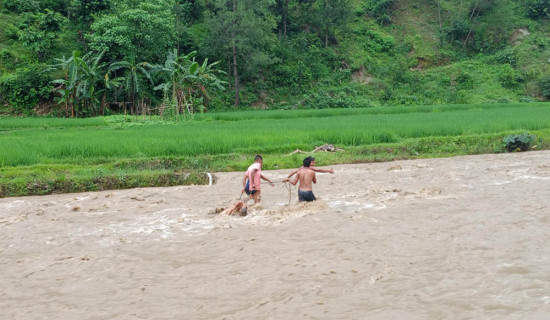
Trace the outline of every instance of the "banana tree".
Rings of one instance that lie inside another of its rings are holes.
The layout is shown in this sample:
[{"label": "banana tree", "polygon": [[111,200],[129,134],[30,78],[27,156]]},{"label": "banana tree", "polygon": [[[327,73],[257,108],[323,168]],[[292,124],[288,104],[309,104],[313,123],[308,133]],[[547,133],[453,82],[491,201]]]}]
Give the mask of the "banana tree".
[{"label": "banana tree", "polygon": [[79,81],[79,68],[77,60],[80,56],[80,52],[75,50],[73,52],[71,57],[67,58],[65,56],[53,60],[58,63],[49,66],[51,70],[62,70],[62,77],[51,82],[57,85],[54,90],[60,94],[60,97],[56,97],[55,99],[59,104],[63,103],[65,107],[65,116],[69,118],[69,106],[71,110],[71,117],[75,117],[75,110],[74,105],[76,101],[77,89]]},{"label": "banana tree", "polygon": [[204,110],[203,111],[207,111],[208,104],[211,99],[209,94],[209,90],[213,88],[221,91],[225,90],[224,85],[228,83],[219,79],[215,74],[226,74],[224,71],[213,68],[220,63],[219,61],[209,64],[208,62],[208,58],[206,58],[201,65],[197,65],[196,70],[192,73],[194,74],[193,81],[191,87],[190,94],[202,98]]},{"label": "banana tree", "polygon": [[207,90],[211,87],[215,87],[222,90],[224,89],[223,85],[225,82],[220,80],[216,77],[216,73],[223,73],[213,67],[219,63],[217,62],[208,65],[208,59],[205,60],[202,65],[195,61],[196,52],[194,51],[184,55],[178,55],[176,48],[167,54],[167,58],[164,64],[155,66],[155,73],[160,73],[165,82],[155,87],[155,90],[162,90],[166,93],[171,89],[171,101],[175,102],[176,108],[176,114],[184,113],[194,114],[196,107],[207,104],[210,97]]},{"label": "banana tree", "polygon": [[100,115],[104,116],[104,110],[107,103],[107,93],[110,91],[114,91],[121,86],[125,78],[121,77],[110,77],[110,73],[111,72],[107,71],[104,76],[103,81],[104,88],[100,91],[102,94],[102,99],[100,107]]},{"label": "banana tree", "polygon": [[152,84],[152,80],[150,70],[153,66],[146,62],[141,62],[137,63],[133,60],[127,61],[121,61],[112,63],[109,68],[109,72],[116,72],[120,70],[124,70],[124,74],[121,78],[122,82],[122,86],[127,95],[129,101],[132,105],[131,112],[132,114],[140,112],[144,115],[146,111],[141,100],[142,94],[142,85],[144,81],[144,78]]},{"label": "banana tree", "polygon": [[99,103],[100,105],[99,97],[101,92],[98,87],[104,77],[106,64],[101,62],[104,52],[103,52],[94,57],[91,52],[82,58],[77,58],[76,60],[80,68],[81,74],[78,88],[78,92],[84,103],[84,111],[88,111],[90,109],[93,116],[99,114]]},{"label": "banana tree", "polygon": [[185,109],[189,109],[188,102],[185,93],[185,80],[189,75],[189,71],[192,57],[196,56],[196,50],[185,55],[178,55],[176,48],[168,52],[167,57],[164,64],[154,66],[153,71],[155,74],[159,74],[163,82],[154,88],[156,90],[163,90],[165,97],[167,96],[169,91],[171,91],[171,97],[170,99],[171,103],[175,105],[175,114],[185,114]]}]

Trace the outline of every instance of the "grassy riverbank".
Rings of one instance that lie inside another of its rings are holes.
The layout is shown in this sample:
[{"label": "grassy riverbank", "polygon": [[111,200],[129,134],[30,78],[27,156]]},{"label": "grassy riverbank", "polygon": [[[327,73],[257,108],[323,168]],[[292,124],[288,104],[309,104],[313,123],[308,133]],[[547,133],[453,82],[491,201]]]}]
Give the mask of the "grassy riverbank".
[{"label": "grassy riverbank", "polygon": [[84,119],[32,118],[0,118],[0,197],[139,187],[208,183],[206,172],[244,170],[250,163],[254,154],[261,153],[265,158],[265,170],[299,167],[304,154],[300,153],[291,154],[294,150],[312,151],[317,145],[332,144],[346,151],[331,153],[315,153],[318,165],[365,162],[499,152],[505,152],[502,141],[505,135],[528,132],[537,136],[536,149],[550,149],[550,103],[532,103],[528,104],[448,105],[442,106],[390,107],[355,109],[244,111],[198,115],[193,119],[167,121],[157,118],[126,117],[122,116]]}]

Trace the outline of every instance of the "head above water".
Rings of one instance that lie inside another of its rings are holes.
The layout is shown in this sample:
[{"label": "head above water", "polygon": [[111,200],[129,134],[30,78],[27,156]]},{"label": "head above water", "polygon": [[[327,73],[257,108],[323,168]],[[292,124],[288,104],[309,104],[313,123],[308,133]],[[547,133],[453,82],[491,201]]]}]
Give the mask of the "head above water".
[{"label": "head above water", "polygon": [[306,157],[303,161],[303,166],[306,167],[310,167],[311,163],[315,161],[315,158],[310,156]]},{"label": "head above water", "polygon": [[248,207],[244,206],[239,210],[240,215],[242,216],[246,216],[247,214],[247,208]]}]

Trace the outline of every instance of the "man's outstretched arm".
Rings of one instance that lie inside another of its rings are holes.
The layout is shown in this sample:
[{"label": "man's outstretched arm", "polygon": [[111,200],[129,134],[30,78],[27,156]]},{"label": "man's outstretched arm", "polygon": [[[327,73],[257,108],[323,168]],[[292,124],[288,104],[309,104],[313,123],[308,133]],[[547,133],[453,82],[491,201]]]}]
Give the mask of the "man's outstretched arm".
[{"label": "man's outstretched arm", "polygon": [[323,173],[329,173],[334,174],[334,170],[330,169],[320,169],[313,167],[311,167],[312,170],[316,172]]},{"label": "man's outstretched arm", "polygon": [[274,186],[273,182],[262,174],[260,177],[262,178],[260,179],[262,179],[269,182],[271,186]]}]

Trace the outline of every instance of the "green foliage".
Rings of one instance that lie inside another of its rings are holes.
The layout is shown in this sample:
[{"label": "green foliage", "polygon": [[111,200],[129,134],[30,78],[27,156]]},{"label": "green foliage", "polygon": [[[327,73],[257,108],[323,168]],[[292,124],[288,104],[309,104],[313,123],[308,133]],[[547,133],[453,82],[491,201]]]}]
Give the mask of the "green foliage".
[{"label": "green foliage", "polygon": [[451,21],[449,25],[443,28],[443,32],[442,35],[449,43],[454,44],[456,40],[456,42],[460,42],[466,39],[470,31],[470,26],[466,20],[462,17],[458,17]]},{"label": "green foliage", "polygon": [[68,14],[68,10],[67,10],[70,5],[71,0],[39,0],[40,4],[40,7],[42,10],[46,9],[66,15]]},{"label": "green foliage", "polygon": [[503,139],[503,145],[508,152],[528,151],[532,143],[536,141],[536,136],[526,133],[521,134],[506,135]]},{"label": "green foliage", "polygon": [[365,30],[365,35],[368,40],[364,45],[365,51],[374,53],[385,52],[390,52],[395,46],[395,40],[392,36],[387,34],[383,34],[377,31],[369,30]]},{"label": "green foliage", "polygon": [[206,23],[210,31],[205,43],[208,56],[219,58],[226,57],[233,61],[234,56],[236,60],[238,75],[241,79],[252,81],[259,78],[266,69],[278,60],[268,54],[276,40],[275,35],[270,31],[276,28],[276,18],[269,10],[273,4],[274,0],[242,0],[236,1],[236,7],[228,6],[225,0],[213,1],[215,9],[207,18]]},{"label": "green foliage", "polygon": [[3,0],[3,4],[5,8],[11,11],[18,12],[18,13],[27,12],[36,12],[40,10],[40,1],[38,0]]},{"label": "green foliage", "polygon": [[356,93],[352,89],[348,89],[344,88],[343,90],[330,91],[322,90],[311,92],[304,95],[304,99],[301,103],[301,108],[308,109],[317,109],[340,108],[347,108],[356,107],[353,98]]},{"label": "green foliage", "polygon": [[91,25],[92,32],[85,37],[90,41],[89,45],[91,49],[97,52],[105,52],[105,58],[111,61],[125,60],[130,61],[150,61],[154,63],[161,61],[168,49],[174,46],[175,41],[174,18],[172,11],[174,0],[161,0],[157,2],[139,2],[135,4],[130,0],[117,2],[113,11],[99,16]]},{"label": "green foliage", "polygon": [[0,78],[0,96],[14,108],[13,113],[18,114],[32,114],[32,109],[40,102],[49,99],[51,94],[50,76],[45,71],[45,66],[41,64],[33,64],[22,68],[18,68],[15,73],[5,75]]},{"label": "green foliage", "polygon": [[548,99],[550,99],[550,76],[546,76],[540,80],[539,81],[540,88],[542,96],[543,96]]},{"label": "green foliage", "polygon": [[392,11],[395,4],[395,0],[365,0],[363,4],[367,13],[371,16],[376,19],[379,24],[386,25],[390,24],[392,21]]},{"label": "green foliage", "polygon": [[515,67],[517,64],[518,60],[518,56],[514,49],[509,47],[506,47],[495,54],[494,57],[495,62],[499,64],[508,64]]},{"label": "green foliage", "polygon": [[47,9],[43,12],[34,14],[28,13],[24,14],[25,22],[18,28],[22,29],[18,33],[18,39],[22,44],[36,54],[42,60],[45,56],[47,51],[52,49],[60,31],[67,20],[59,13]]},{"label": "green foliage", "polygon": [[502,86],[506,88],[515,88],[524,81],[524,77],[522,73],[514,68],[509,64],[504,64],[499,67],[498,79]]},{"label": "green foliage", "polygon": [[[185,97],[197,112],[231,109],[238,87],[242,108],[276,108],[383,105],[412,105],[449,103],[537,101],[548,97],[545,78],[549,71],[548,57],[547,14],[548,0],[441,0],[437,1],[369,0],[344,1],[312,0],[287,1],[279,0],[235,0],[236,7],[233,12],[233,1],[163,0],[0,0],[0,73],[4,77],[36,61],[57,64],[53,59],[69,55],[74,50],[82,51],[82,56],[95,57],[105,50],[93,81],[93,95],[69,91],[71,81],[61,77],[61,69],[57,70],[55,98],[45,102],[59,102],[53,114],[66,114],[74,105],[77,116],[121,112],[131,105],[161,113],[169,104],[155,88],[169,81],[158,72],[150,79],[138,71],[139,80],[122,68],[107,74],[108,66],[121,61],[136,65],[146,61],[151,65],[164,63],[167,51],[177,48],[178,54],[197,51],[196,61],[221,61],[216,67],[227,72],[227,79],[233,92],[205,92],[195,85]],[[4,97],[3,110],[13,111],[11,103]],[[341,87],[350,86],[356,93],[342,93]],[[326,93],[319,88],[328,88]]]},{"label": "green foliage", "polygon": [[19,13],[28,12],[33,12],[35,13],[45,9],[57,12],[67,14],[66,9],[68,6],[70,0],[2,0],[1,4],[8,10]]},{"label": "green foliage", "polygon": [[86,26],[93,22],[94,18],[94,15],[105,12],[111,8],[111,4],[112,0],[70,0],[70,5],[68,9],[72,20],[76,22],[77,24],[81,24]]},{"label": "green foliage", "polygon": [[455,80],[457,83],[457,88],[460,89],[472,89],[474,86],[474,81],[473,77],[470,73],[466,72],[461,72],[456,76]]},{"label": "green foliage", "polygon": [[527,0],[527,8],[528,16],[533,19],[546,19],[550,18],[550,0]]},{"label": "green foliage", "polygon": [[186,55],[179,55],[175,48],[167,54],[166,60],[163,65],[158,65],[152,66],[153,72],[159,74],[164,82],[154,88],[156,90],[162,90],[165,98],[165,103],[176,115],[187,112],[192,115],[197,111],[202,112],[206,111],[207,106],[210,99],[209,90],[225,90],[224,86],[225,82],[218,79],[216,74],[223,74],[223,72],[214,68],[219,62],[209,64],[206,58],[201,65],[195,60],[196,52],[192,52]]},{"label": "green foliage", "polygon": [[55,91],[61,96],[57,100],[59,104],[64,104],[65,116],[69,117],[69,108],[71,117],[80,116],[95,116],[102,113],[99,109],[99,98],[103,91],[99,89],[101,85],[109,86],[113,84],[106,74],[106,64],[102,61],[103,53],[95,55],[91,52],[81,57],[79,52],[75,50],[70,58],[66,59],[65,57],[56,60],[57,64],[49,66],[50,68],[62,71],[64,77],[51,81],[58,86]]},{"label": "green foliage", "polygon": [[275,85],[285,87],[291,88],[300,92],[305,88],[309,87],[314,77],[310,67],[300,60],[299,60],[294,64],[289,63],[283,64],[277,64],[273,69],[273,73],[272,80]]},{"label": "green foliage", "polygon": [[144,89],[148,81],[151,85],[153,83],[150,71],[153,66],[147,62],[136,62],[130,58],[126,60],[114,62],[109,66],[109,73],[122,73],[120,80],[120,87],[122,87],[127,97],[126,101],[131,102],[132,115],[134,112],[144,114],[145,116],[146,112],[142,101],[145,94]]},{"label": "green foliage", "polygon": [[330,43],[338,43],[335,38],[336,30],[344,31],[352,12],[349,0],[317,0],[318,8],[312,15],[313,24],[317,26],[317,32],[324,43],[325,47],[328,47]]}]

